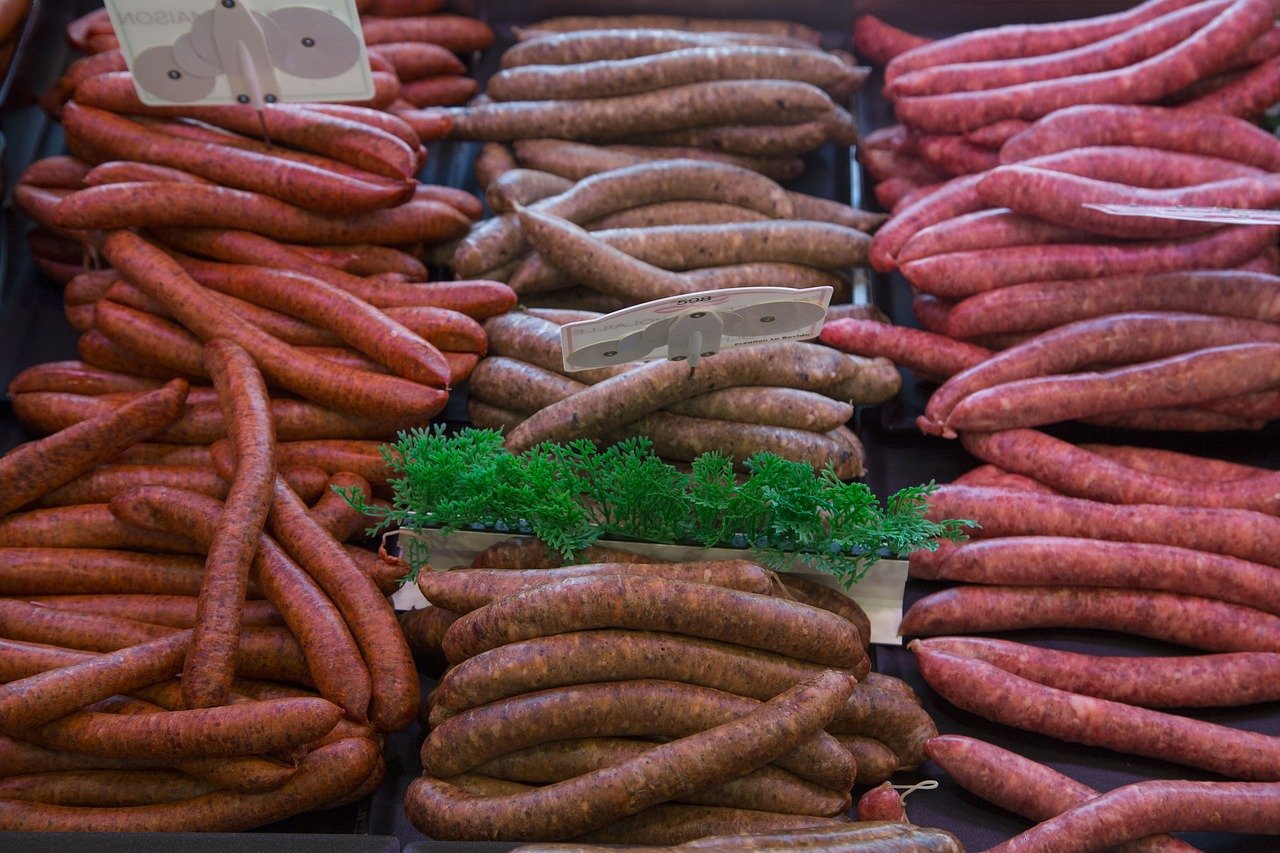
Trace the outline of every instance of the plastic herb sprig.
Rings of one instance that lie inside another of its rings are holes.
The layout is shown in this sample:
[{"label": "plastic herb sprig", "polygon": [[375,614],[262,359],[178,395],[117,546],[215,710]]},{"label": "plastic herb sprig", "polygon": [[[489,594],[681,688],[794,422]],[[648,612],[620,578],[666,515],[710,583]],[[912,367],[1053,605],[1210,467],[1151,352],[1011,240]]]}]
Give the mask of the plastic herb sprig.
[{"label": "plastic herb sprig", "polygon": [[[535,535],[569,562],[599,538],[750,548],[762,565],[781,570],[798,568],[832,574],[849,587],[882,555],[899,556],[918,548],[935,548],[939,540],[958,541],[973,522],[962,520],[929,521],[924,514],[934,483],[902,489],[882,505],[864,483],[843,483],[829,464],[823,471],[764,452],[744,460],[745,478],[739,481],[728,456],[707,452],[694,461],[688,474],[654,456],[648,438],[634,438],[600,450],[590,440],[541,444],[516,457],[504,449],[497,431],[468,429],[449,435],[441,426],[402,433],[397,441],[382,448],[383,457],[399,476],[391,481],[395,497],[390,508],[370,506],[359,489],[339,490],[355,508],[379,520],[371,535],[396,525],[405,530],[436,528],[445,534],[469,527]],[[407,548],[405,556],[415,572],[428,558],[422,545]]]}]

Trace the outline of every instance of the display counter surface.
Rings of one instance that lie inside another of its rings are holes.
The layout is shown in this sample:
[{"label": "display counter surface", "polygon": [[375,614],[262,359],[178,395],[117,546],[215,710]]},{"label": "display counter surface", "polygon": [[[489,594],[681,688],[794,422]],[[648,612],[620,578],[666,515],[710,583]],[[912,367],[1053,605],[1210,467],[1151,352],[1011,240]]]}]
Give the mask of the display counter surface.
[{"label": "display counter surface", "polygon": [[[420,771],[417,754],[422,735],[417,727],[390,737],[386,752],[388,779],[370,800],[327,812],[302,815],[267,829],[287,833],[324,833],[281,837],[278,847],[285,850],[394,850],[394,841],[413,851],[504,851],[516,845],[431,842],[407,822],[402,806],[404,789]],[[1138,780],[1157,778],[1213,778],[1175,765],[1063,743],[982,720],[943,701],[923,683],[907,648],[878,646],[873,659],[877,670],[903,679],[918,691],[941,732],[969,735],[1008,748],[1102,790]],[[22,236],[25,227],[8,203],[4,209],[4,277],[0,295],[0,389],[22,368],[40,362],[76,358],[75,335],[64,319],[59,288],[36,272]],[[868,483],[879,496],[922,481],[946,482],[978,464],[955,443],[922,435],[913,428],[926,396],[910,380],[897,400],[858,412],[857,430],[867,446]],[[910,30],[935,35],[1015,20],[1041,20],[1103,13],[1129,4],[1001,1],[927,2],[883,0],[845,5],[835,22],[821,14],[833,4],[813,2],[794,3],[797,19],[825,28],[834,40],[847,35],[848,11],[869,12]],[[25,53],[0,118],[6,176],[10,181],[32,160],[62,151],[60,133],[33,104],[33,95],[51,82],[66,60],[59,29],[86,4],[45,3],[32,42],[42,49]],[[939,779],[939,789],[914,793],[906,801],[912,822],[953,831],[970,850],[982,850],[1026,828],[1029,824],[960,790],[937,768],[928,763],[917,772],[896,774],[892,782],[908,784],[924,779]],[[1051,432],[1071,439],[1139,443],[1280,469],[1280,424],[1255,433],[1214,435],[1132,434],[1070,426]],[[809,169],[792,188],[828,196],[861,202],[859,176],[844,151],[827,146],[810,156]],[[1158,655],[1174,653],[1174,647],[1146,640],[1064,631],[1036,631],[1002,635],[1050,647],[1097,653]],[[470,173],[478,144],[435,143],[428,162],[426,181],[477,190]],[[1239,709],[1217,709],[1190,713],[1196,718],[1280,736],[1280,702]],[[599,4],[532,3],[511,14],[514,4],[491,2],[481,8],[508,38],[507,24],[563,12],[591,11]],[[909,290],[899,277],[866,278],[870,296],[897,323],[912,324]],[[1201,833],[1184,837],[1206,851],[1275,851],[1276,840]],[[875,77],[858,100],[858,118],[865,131],[890,121]],[[0,403],[0,451],[6,451],[25,439],[5,398]],[[161,849],[231,849],[208,837],[172,836]],[[942,586],[913,580],[908,585],[906,605]],[[482,79],[495,69],[502,43],[483,56],[477,70]],[[373,835],[364,846],[338,847],[333,835]],[[444,419],[460,421],[464,407],[454,399]],[[144,849],[85,843],[76,842],[81,849]],[[756,3],[760,15],[778,12],[774,4]],[[24,843],[22,849],[44,849]]]}]

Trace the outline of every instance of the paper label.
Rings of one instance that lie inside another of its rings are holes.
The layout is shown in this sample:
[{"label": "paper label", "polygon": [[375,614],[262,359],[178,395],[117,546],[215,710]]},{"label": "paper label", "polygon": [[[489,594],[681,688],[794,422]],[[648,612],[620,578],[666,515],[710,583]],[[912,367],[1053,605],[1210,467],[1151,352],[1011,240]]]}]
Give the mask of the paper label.
[{"label": "paper label", "polygon": [[106,6],[140,98],[145,104],[161,106],[184,104],[219,105],[245,104],[260,108],[265,102],[360,101],[373,97],[374,87],[355,0],[107,0]]},{"label": "paper label", "polygon": [[633,306],[595,319],[566,324],[561,328],[563,364],[570,371],[661,359],[690,362],[691,366],[723,349],[818,337],[834,290],[828,286],[811,288],[758,287],[717,290],[674,296]]},{"label": "paper label", "polygon": [[1140,205],[1084,203],[1083,207],[1118,216],[1141,217],[1242,225],[1271,225],[1280,224],[1280,211],[1214,207],[1170,206],[1150,206]]}]

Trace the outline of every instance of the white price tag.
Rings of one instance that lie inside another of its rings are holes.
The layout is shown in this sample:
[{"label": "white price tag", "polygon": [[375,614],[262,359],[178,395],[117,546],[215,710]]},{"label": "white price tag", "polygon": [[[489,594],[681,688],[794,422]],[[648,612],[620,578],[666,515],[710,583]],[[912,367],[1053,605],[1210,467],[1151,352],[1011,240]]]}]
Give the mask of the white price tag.
[{"label": "white price tag", "polygon": [[1118,216],[1143,217],[1190,221],[1244,225],[1252,224],[1261,225],[1269,225],[1280,224],[1280,211],[1244,209],[1217,207],[1167,206],[1150,206],[1140,205],[1084,203],[1083,207]]},{"label": "white price tag", "polygon": [[818,337],[834,290],[829,285],[801,290],[781,287],[736,288],[673,296],[631,307],[598,318],[564,325],[561,330],[564,367],[570,371],[659,359],[686,361],[694,367],[700,359],[713,356],[722,349]]},{"label": "white price tag", "polygon": [[367,100],[373,96],[374,88],[355,0],[107,0],[106,6],[142,102],[157,106],[184,104],[225,105],[242,104],[261,109],[265,104],[284,102]]}]

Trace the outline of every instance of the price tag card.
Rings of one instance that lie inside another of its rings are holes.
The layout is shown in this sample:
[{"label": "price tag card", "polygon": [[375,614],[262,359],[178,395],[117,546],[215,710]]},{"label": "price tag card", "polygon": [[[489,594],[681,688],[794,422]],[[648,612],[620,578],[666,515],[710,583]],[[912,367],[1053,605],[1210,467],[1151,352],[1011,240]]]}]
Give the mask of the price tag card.
[{"label": "price tag card", "polygon": [[1142,217],[1241,225],[1269,225],[1280,224],[1280,211],[1214,207],[1172,206],[1151,206],[1131,204],[1110,204],[1084,203],[1083,207],[1118,216]]},{"label": "price tag card", "polygon": [[834,290],[827,286],[804,289],[765,287],[725,289],[669,297],[630,307],[598,318],[564,325],[561,330],[564,367],[571,371],[658,359],[689,362],[691,366],[723,349],[818,337]]},{"label": "price tag card", "polygon": [[374,88],[355,0],[109,0],[105,3],[141,100],[148,105],[251,105],[258,109],[275,102],[358,101],[373,97]]}]

